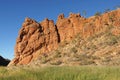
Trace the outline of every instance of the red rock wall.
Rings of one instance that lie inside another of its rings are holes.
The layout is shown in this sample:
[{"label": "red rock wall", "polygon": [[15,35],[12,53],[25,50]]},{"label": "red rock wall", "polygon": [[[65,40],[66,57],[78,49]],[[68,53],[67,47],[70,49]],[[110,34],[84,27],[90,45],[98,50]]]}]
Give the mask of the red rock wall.
[{"label": "red rock wall", "polygon": [[27,64],[29,63],[36,58],[41,54],[46,54],[53,50],[57,49],[59,43],[65,41],[69,41],[72,39],[79,33],[85,38],[105,29],[107,27],[105,26],[114,25],[115,27],[115,29],[113,29],[113,32],[115,35],[120,34],[120,28],[119,30],[120,24],[120,9],[106,13],[103,14],[99,16],[95,16],[88,18],[87,19],[80,16],[80,14],[75,14],[71,13],[67,19],[66,17],[65,19],[64,14],[59,15],[57,20],[56,25],[54,24],[53,20],[50,20],[46,19],[40,23],[36,22],[36,21],[29,18],[26,18],[25,21],[22,26],[21,30],[19,31],[19,35],[16,42],[15,51],[15,57],[11,62],[9,65]]}]

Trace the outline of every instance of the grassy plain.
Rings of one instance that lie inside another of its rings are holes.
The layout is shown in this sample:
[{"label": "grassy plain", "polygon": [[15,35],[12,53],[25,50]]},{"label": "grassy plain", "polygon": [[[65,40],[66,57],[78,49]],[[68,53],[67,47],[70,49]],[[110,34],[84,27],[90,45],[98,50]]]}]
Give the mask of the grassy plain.
[{"label": "grassy plain", "polygon": [[110,66],[112,67],[104,66],[74,66],[76,67],[72,66],[66,66],[62,67],[47,67],[31,68],[15,68],[9,69],[4,67],[0,67],[0,80],[120,80],[120,67]]}]

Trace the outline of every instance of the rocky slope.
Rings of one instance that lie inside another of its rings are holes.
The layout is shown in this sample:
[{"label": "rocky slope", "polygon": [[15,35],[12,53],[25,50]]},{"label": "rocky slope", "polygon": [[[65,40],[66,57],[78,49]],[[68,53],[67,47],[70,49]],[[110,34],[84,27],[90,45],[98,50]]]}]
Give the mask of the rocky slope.
[{"label": "rocky slope", "polygon": [[[55,50],[59,50],[61,44],[63,44],[65,45],[61,47],[65,47],[67,43],[69,46],[73,46],[74,45],[70,45],[72,40],[76,39],[76,36],[80,36],[80,39],[77,41],[75,42],[78,42],[80,47],[75,46],[74,48],[76,48],[80,50],[79,54],[81,55],[81,52],[85,54],[86,55],[90,53],[92,56],[92,54],[96,54],[98,56],[104,52],[104,51],[101,51],[101,45],[100,47],[99,45],[100,49],[95,49],[92,53],[88,50],[82,50],[82,47],[88,48],[86,47],[91,46],[87,44],[91,44],[91,43],[88,38],[90,37],[92,38],[94,35],[98,35],[98,37],[93,40],[95,38],[92,39],[95,43],[96,41],[96,46],[98,45],[96,39],[99,39],[100,36],[98,34],[102,34],[102,35],[105,39],[107,38],[111,38],[108,36],[107,37],[104,35],[108,32],[114,36],[116,37],[120,35],[120,28],[119,30],[120,24],[120,9],[116,9],[118,10],[111,11],[100,15],[93,16],[89,18],[85,18],[83,17],[79,14],[75,14],[71,13],[66,19],[64,16],[64,14],[59,15],[57,21],[55,25],[53,21],[54,20],[50,20],[46,19],[43,21],[39,23],[32,19],[28,18],[26,18],[19,33],[16,43],[15,50],[15,58],[10,62],[9,66],[12,65],[20,65],[27,64],[36,60],[40,59],[40,62],[42,58],[39,56],[43,56],[48,58],[51,55],[53,55]],[[115,48],[116,46],[113,47],[113,45],[111,46],[106,46],[105,48]],[[63,61],[58,61],[58,63],[61,63],[65,61]],[[72,52],[68,51],[67,54],[69,54]],[[58,52],[62,54],[64,52]],[[50,62],[49,60],[46,62]],[[102,45],[102,42],[98,42],[101,43]],[[117,46],[118,48],[120,47],[118,46]],[[85,59],[84,57],[83,61]],[[107,49],[104,50],[106,51]],[[66,51],[68,50],[63,50]],[[102,33],[104,33],[103,35]],[[117,42],[119,42],[118,40]],[[103,42],[104,44],[104,41]],[[114,45],[114,42],[113,43]],[[84,46],[85,45],[87,46]],[[76,53],[76,50],[75,51]]]},{"label": "rocky slope", "polygon": [[0,66],[7,66],[9,64],[10,60],[6,59],[4,59],[1,55],[0,57]]}]

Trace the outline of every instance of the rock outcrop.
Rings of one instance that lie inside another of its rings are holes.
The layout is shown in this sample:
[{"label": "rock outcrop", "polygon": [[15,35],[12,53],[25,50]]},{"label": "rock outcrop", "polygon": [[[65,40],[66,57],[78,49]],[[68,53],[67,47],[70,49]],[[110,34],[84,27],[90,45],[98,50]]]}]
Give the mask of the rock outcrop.
[{"label": "rock outcrop", "polygon": [[120,34],[120,28],[119,30],[120,24],[120,9],[117,10],[105,13],[101,15],[95,16],[89,18],[85,18],[80,15],[81,14],[76,14],[70,13],[69,17],[67,18],[64,17],[64,14],[59,15],[57,21],[55,25],[53,20],[51,20],[45,19],[45,20],[39,23],[32,19],[28,18],[26,18],[19,33],[19,35],[16,42],[15,51],[15,58],[11,61],[9,65],[18,65],[27,64],[36,59],[37,59],[38,56],[44,54],[49,54],[49,52],[50,52],[57,49],[60,43],[64,41],[68,41],[68,43],[72,39],[78,34],[80,34],[84,39],[87,37],[99,32],[103,31],[109,26],[116,26],[111,31],[116,35]]},{"label": "rock outcrop", "polygon": [[4,59],[1,55],[0,57],[0,66],[7,66],[9,64],[10,60],[6,59]]},{"label": "rock outcrop", "polygon": [[15,59],[8,65],[15,64],[27,64],[31,61],[37,58],[37,56],[41,54],[45,54],[51,51],[56,49],[58,47],[59,37],[58,35],[56,26],[54,24],[53,20],[50,20],[46,19],[40,23],[38,23],[34,20],[29,18],[26,18],[24,23],[23,24],[21,29],[19,33],[19,35],[16,42],[15,51]]}]

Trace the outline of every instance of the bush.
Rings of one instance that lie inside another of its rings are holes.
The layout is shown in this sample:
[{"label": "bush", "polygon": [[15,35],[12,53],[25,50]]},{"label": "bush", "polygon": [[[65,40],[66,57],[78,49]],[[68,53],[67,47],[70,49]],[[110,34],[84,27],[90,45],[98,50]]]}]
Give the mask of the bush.
[{"label": "bush", "polygon": [[100,16],[101,14],[101,12],[97,12],[96,11],[95,16]]},{"label": "bush", "polygon": [[58,50],[56,50],[53,56],[54,58],[58,58],[61,57],[61,52]]},{"label": "bush", "polygon": [[57,61],[53,61],[53,63],[51,60],[50,64],[53,65],[58,65],[62,64],[62,61],[58,60]]},{"label": "bush", "polygon": [[42,57],[41,59],[41,63],[44,64],[48,62],[47,58],[46,57]]},{"label": "bush", "polygon": [[104,13],[105,12],[106,13],[110,12],[110,9],[105,9]]},{"label": "bush", "polygon": [[110,46],[115,44],[118,43],[117,38],[118,37],[114,36],[111,35],[107,42],[108,46],[109,44]]},{"label": "bush", "polygon": [[72,49],[71,47],[71,52],[76,53],[77,53],[78,50],[74,47]]}]

